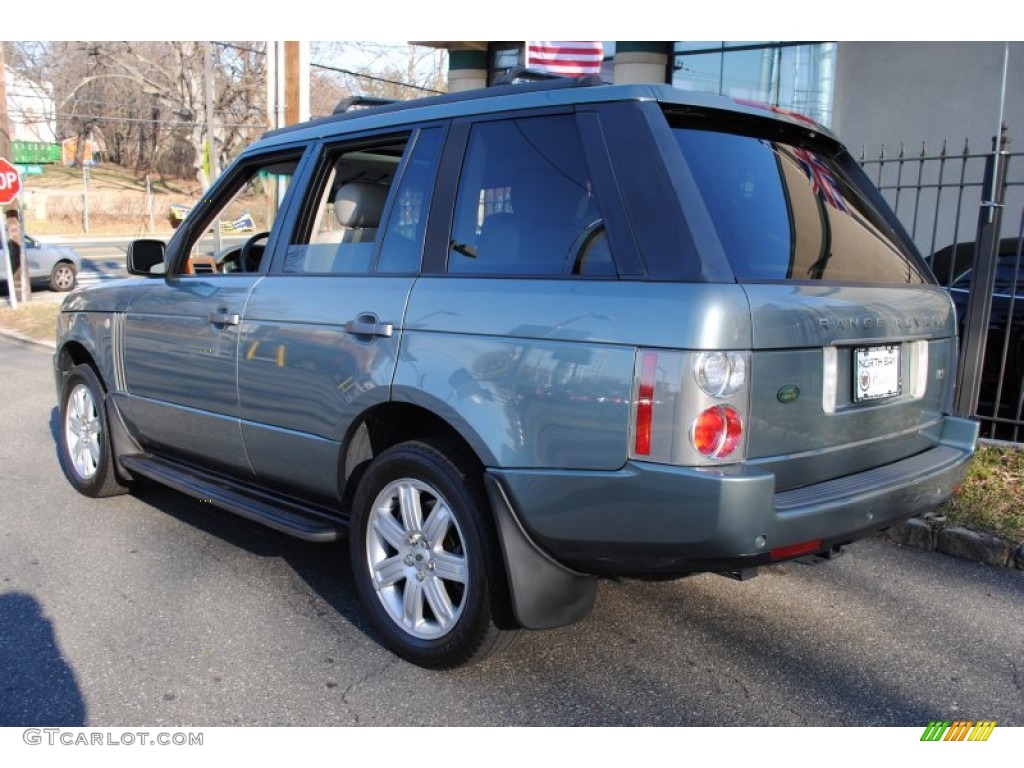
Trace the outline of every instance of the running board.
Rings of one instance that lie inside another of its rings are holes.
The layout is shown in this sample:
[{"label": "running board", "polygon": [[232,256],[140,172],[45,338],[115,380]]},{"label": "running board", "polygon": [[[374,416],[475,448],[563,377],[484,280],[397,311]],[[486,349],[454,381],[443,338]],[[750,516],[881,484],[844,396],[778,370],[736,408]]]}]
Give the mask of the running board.
[{"label": "running board", "polygon": [[120,456],[120,463],[130,472],[150,478],[164,485],[294,537],[311,542],[330,542],[346,536],[347,524],[332,516],[332,511],[324,507],[303,503],[291,497],[286,497],[251,487],[241,486],[222,477],[191,466],[147,455]]}]

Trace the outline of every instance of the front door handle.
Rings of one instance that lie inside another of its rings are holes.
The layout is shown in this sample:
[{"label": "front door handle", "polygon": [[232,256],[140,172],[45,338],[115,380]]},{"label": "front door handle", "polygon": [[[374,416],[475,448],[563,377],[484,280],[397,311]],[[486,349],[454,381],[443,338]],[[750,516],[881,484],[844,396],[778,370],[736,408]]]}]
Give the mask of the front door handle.
[{"label": "front door handle", "polygon": [[222,308],[215,311],[211,311],[207,316],[207,320],[210,324],[219,325],[227,325],[238,326],[240,323],[240,315],[237,313],[231,313],[226,308]]},{"label": "front door handle", "polygon": [[374,320],[350,320],[345,325],[345,329],[347,333],[358,336],[375,336],[389,338],[393,335],[393,324],[386,322],[378,322]]}]

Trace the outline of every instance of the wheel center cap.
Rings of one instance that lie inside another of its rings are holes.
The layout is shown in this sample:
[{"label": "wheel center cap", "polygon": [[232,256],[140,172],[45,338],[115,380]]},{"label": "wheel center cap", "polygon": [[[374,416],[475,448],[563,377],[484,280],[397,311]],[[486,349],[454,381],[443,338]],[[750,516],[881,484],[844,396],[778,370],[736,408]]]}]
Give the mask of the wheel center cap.
[{"label": "wheel center cap", "polygon": [[415,545],[411,546],[402,559],[403,564],[407,567],[415,569],[416,572],[433,569],[432,556],[426,540],[420,537]]}]

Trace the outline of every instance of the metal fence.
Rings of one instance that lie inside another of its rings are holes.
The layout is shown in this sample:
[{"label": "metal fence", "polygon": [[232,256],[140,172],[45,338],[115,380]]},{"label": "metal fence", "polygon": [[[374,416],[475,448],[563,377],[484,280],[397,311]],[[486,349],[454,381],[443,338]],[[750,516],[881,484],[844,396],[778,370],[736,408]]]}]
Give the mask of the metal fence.
[{"label": "metal fence", "polygon": [[957,374],[957,411],[980,419],[983,436],[1024,443],[1024,278],[1021,255],[1024,238],[1024,152],[1009,152],[1010,142],[1005,127],[999,141],[986,151],[973,150],[967,143],[954,150],[944,143],[938,152],[930,152],[923,144],[917,152],[902,146],[892,155],[884,147],[877,158],[860,157],[860,164],[885,197],[956,304],[961,339],[959,368]]}]

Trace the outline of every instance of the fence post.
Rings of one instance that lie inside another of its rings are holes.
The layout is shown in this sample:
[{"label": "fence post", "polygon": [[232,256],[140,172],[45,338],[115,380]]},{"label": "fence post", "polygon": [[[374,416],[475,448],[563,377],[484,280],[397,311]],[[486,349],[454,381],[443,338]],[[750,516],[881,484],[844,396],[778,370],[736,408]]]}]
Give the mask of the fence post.
[{"label": "fence post", "polygon": [[150,174],[148,172],[145,177],[146,185],[147,208],[148,218],[148,227],[147,232],[150,233],[154,232],[154,208]]},{"label": "fence post", "polygon": [[89,234],[90,230],[89,213],[89,167],[83,158],[82,168],[83,190],[83,228],[85,234]]},{"label": "fence post", "polygon": [[971,285],[961,343],[961,358],[957,373],[956,411],[962,415],[973,416],[977,410],[991,311],[1006,182],[1006,163],[1004,159],[1010,142],[1007,126],[1003,123],[999,137],[992,137],[993,151],[986,159],[982,198],[980,205]]}]

